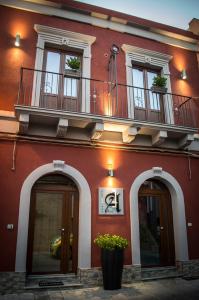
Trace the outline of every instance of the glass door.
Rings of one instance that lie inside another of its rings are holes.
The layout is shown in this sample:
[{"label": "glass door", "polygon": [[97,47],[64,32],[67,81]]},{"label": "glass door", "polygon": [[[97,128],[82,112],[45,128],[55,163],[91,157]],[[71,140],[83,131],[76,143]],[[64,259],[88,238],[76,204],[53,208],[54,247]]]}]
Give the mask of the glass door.
[{"label": "glass door", "polygon": [[135,119],[139,120],[143,120],[155,122],[163,122],[163,113],[162,96],[160,94],[151,92],[150,90],[151,86],[152,88],[153,78],[159,74],[159,72],[157,71],[148,69],[143,67],[133,66],[132,70],[133,88],[134,112],[135,110]]},{"label": "glass door", "polygon": [[[46,49],[45,51],[43,68],[44,72],[42,72],[42,80],[40,102],[40,106],[46,108],[73,111],[79,111],[81,107],[80,98],[81,100],[81,78],[80,80],[81,72],[81,56],[77,54],[69,53],[60,50],[50,49]],[[67,65],[67,61],[71,59],[77,58],[80,62],[80,70],[74,70]]]},{"label": "glass door", "polygon": [[61,272],[61,255],[64,235],[63,216],[64,197],[64,193],[60,192],[50,192],[36,191],[33,205],[34,207],[32,213],[34,214],[32,254],[32,273],[57,273]]},{"label": "glass door", "polygon": [[29,235],[28,260],[27,265],[29,273],[36,274],[65,273],[76,272],[77,268],[78,228],[78,192],[69,190],[67,191],[61,190],[57,187],[58,190],[47,190],[39,188],[35,188],[32,194],[30,214]]}]

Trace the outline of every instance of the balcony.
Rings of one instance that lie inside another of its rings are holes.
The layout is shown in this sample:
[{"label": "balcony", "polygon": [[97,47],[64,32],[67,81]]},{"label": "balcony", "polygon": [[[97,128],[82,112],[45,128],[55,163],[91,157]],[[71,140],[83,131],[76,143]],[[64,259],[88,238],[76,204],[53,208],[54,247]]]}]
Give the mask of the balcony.
[{"label": "balcony", "polygon": [[[78,128],[82,139],[87,139],[94,140],[130,143],[136,145],[161,146],[175,148],[183,148],[190,144],[194,139],[194,135],[197,131],[197,126],[195,117],[198,109],[195,102],[191,97],[168,93],[165,94],[152,92],[151,90],[127,85],[81,77],[80,74],[73,72],[63,74],[24,68],[22,68],[19,88],[17,105],[15,105],[16,114],[19,120],[20,126],[20,133],[34,135],[39,134],[54,137],[71,138],[72,134],[75,138]],[[38,133],[41,127],[44,129]]]}]

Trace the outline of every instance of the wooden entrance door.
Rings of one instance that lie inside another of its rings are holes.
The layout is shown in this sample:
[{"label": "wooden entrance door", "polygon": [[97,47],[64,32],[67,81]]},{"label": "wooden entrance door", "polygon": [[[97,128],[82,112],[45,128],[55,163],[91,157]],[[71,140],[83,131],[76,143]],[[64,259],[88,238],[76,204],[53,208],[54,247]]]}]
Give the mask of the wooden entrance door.
[{"label": "wooden entrance door", "polygon": [[37,184],[33,189],[32,193],[30,213],[29,235],[28,256],[27,266],[28,272],[33,274],[56,273],[68,273],[77,271],[77,258],[78,236],[78,192],[76,188],[59,185]]},{"label": "wooden entrance door", "polygon": [[174,239],[173,230],[172,211],[171,200],[169,192],[166,187],[162,184],[156,181],[146,181],[141,187],[139,193],[139,212],[140,234],[140,242],[141,262],[142,266],[165,266],[174,265],[175,261]]}]

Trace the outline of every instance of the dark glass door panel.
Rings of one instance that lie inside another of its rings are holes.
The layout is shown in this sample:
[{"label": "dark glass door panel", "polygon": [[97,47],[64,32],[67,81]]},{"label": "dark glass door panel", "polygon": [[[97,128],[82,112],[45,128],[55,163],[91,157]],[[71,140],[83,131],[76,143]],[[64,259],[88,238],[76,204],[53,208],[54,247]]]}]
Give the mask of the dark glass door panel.
[{"label": "dark glass door panel", "polygon": [[32,273],[45,273],[60,272],[61,266],[61,257],[62,239],[60,239],[61,235],[62,225],[62,214],[63,208],[64,194],[55,192],[47,193],[49,192],[36,192],[35,199],[35,208],[34,231],[33,241],[32,262]]},{"label": "dark glass door panel", "polygon": [[160,265],[160,198],[156,196],[141,196],[139,199],[139,210],[140,214],[139,218],[140,222],[140,239],[141,259],[141,265]]}]

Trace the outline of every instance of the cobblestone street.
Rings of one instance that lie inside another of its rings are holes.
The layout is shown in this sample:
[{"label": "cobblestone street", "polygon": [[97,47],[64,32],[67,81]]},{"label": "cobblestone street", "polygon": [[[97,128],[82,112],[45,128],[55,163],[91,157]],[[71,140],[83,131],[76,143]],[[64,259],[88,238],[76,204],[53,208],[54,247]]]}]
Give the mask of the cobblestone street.
[{"label": "cobblestone street", "polygon": [[105,299],[116,300],[160,300],[199,300],[199,279],[187,281],[183,279],[178,278],[176,279],[167,279],[152,281],[139,282],[131,284],[127,284],[123,285],[122,289],[113,291],[106,291],[101,287],[97,287],[78,289],[64,290],[60,289],[55,291],[40,291],[30,292],[19,294],[9,294],[0,296],[0,300],[73,300],[90,300],[88,299],[97,300]]}]

